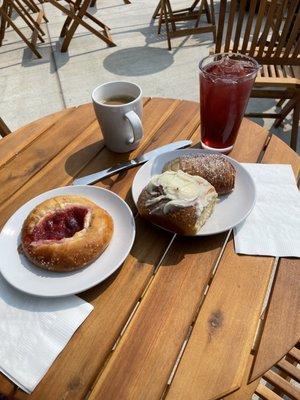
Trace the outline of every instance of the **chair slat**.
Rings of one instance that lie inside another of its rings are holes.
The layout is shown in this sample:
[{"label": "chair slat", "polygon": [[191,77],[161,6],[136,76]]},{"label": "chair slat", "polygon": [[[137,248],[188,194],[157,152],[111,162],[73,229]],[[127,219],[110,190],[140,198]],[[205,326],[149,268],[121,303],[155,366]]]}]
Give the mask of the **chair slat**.
[{"label": "chair slat", "polygon": [[276,71],[274,65],[270,65],[269,68],[270,73],[269,76],[272,77],[276,77]]},{"label": "chair slat", "polygon": [[277,9],[277,1],[272,1],[270,4],[268,11],[266,20],[265,22],[263,31],[259,39],[259,48],[257,56],[260,57],[265,53],[265,46],[267,45],[267,41],[268,35],[270,31],[272,23],[274,20],[274,15]]},{"label": "chair slat", "polygon": [[286,0],[282,1],[280,6],[277,7],[276,20],[273,27],[273,31],[268,47],[266,54],[266,57],[271,57],[272,53],[274,52],[274,48],[279,39],[280,35],[280,30],[282,23],[285,11],[289,0]]},{"label": "chair slat", "polygon": [[227,24],[227,30],[226,37],[225,41],[224,52],[228,52],[230,49],[231,40],[233,29],[235,15],[237,7],[237,0],[232,0],[230,3],[230,9],[229,16]]},{"label": "chair slat", "polygon": [[261,28],[265,13],[266,7],[266,0],[262,0],[260,3],[260,7],[259,8],[253,36],[251,47],[249,53],[250,57],[252,55],[254,55],[257,45]]},{"label": "chair slat", "polygon": [[295,77],[293,72],[293,68],[292,70],[291,66],[288,65],[284,65],[283,68],[285,72],[287,77],[289,78],[293,78]]},{"label": "chair slat", "polygon": [[255,392],[258,395],[263,399],[266,400],[282,400],[282,397],[279,396],[265,386],[261,384],[259,384]]},{"label": "chair slat", "polygon": [[270,369],[269,371],[264,374],[263,378],[268,382],[273,385],[276,389],[280,389],[282,391],[287,395],[293,400],[299,400],[300,398],[300,390],[298,389],[289,382],[279,375]]},{"label": "chair slat", "polygon": [[285,57],[289,57],[292,47],[294,47],[296,43],[297,37],[298,36],[299,38],[300,20],[300,14],[299,12],[296,16],[292,30],[289,36],[289,38],[285,48],[284,55]]},{"label": "chair slat", "polygon": [[254,0],[250,2],[250,7],[247,22],[244,35],[242,47],[242,53],[246,52],[248,48],[250,35],[254,18],[257,5],[257,0]]},{"label": "chair slat", "polygon": [[219,17],[218,22],[217,34],[216,41],[216,45],[215,49],[216,53],[220,53],[222,48],[222,41],[223,37],[225,20],[226,12],[227,0],[221,0],[220,7]]},{"label": "chair slat", "polygon": [[241,0],[240,4],[239,5],[239,9],[237,25],[235,30],[235,34],[233,48],[233,52],[237,52],[239,48],[241,35],[242,28],[246,10],[246,0]]},{"label": "chair slat", "polygon": [[290,31],[291,25],[292,25],[295,14],[296,11],[299,6],[299,0],[291,0],[287,8],[287,15],[279,41],[275,52],[274,55],[276,57],[280,56],[286,44],[286,41]]},{"label": "chair slat", "polygon": [[299,37],[295,46],[294,51],[292,54],[292,58],[299,58],[300,48],[300,37]]},{"label": "chair slat", "polygon": [[282,360],[278,362],[277,366],[288,374],[292,378],[298,382],[300,382],[300,369],[299,369],[290,363],[285,359],[282,359]]},{"label": "chair slat", "polygon": [[294,348],[290,350],[289,354],[296,360],[300,363],[300,349],[299,349],[295,347]]}]

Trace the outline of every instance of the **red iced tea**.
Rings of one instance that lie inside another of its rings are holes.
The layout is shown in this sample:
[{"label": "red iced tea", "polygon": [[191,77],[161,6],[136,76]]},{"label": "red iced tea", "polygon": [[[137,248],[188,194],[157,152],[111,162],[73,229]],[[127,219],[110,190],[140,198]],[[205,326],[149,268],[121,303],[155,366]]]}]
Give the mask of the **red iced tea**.
[{"label": "red iced tea", "polygon": [[225,152],[230,151],[234,144],[249,98],[259,65],[254,59],[238,54],[221,54],[219,55],[209,56],[200,63],[200,89],[201,111],[201,141],[204,148],[209,148]]}]

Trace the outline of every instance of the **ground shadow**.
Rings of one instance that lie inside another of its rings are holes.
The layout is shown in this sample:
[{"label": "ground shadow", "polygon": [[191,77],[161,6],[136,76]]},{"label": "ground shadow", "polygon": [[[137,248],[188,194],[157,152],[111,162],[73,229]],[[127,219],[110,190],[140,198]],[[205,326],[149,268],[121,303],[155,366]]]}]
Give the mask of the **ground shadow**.
[{"label": "ground shadow", "polygon": [[115,74],[123,76],[140,76],[152,74],[162,71],[172,65],[174,61],[173,55],[164,49],[158,48],[140,46],[131,48],[118,50],[106,57],[103,63],[105,69]]}]

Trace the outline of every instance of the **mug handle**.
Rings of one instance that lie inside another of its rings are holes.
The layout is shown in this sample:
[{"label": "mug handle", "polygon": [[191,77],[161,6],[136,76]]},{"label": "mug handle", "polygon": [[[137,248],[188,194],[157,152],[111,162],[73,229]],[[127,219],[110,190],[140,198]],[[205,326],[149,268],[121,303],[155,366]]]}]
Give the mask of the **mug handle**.
[{"label": "mug handle", "polygon": [[127,144],[132,144],[137,141],[138,141],[142,138],[143,134],[143,129],[141,121],[138,115],[133,111],[130,111],[125,114],[125,119],[126,117],[132,127],[133,132],[133,136],[129,139],[128,138]]}]

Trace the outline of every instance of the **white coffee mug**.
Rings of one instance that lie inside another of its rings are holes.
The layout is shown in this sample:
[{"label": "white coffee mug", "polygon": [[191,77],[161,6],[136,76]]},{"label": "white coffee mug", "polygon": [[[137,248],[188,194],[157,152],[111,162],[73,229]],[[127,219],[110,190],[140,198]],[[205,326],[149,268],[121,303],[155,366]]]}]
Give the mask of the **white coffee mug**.
[{"label": "white coffee mug", "polygon": [[[142,103],[142,91],[140,87],[134,83],[121,81],[113,81],[101,85],[95,88],[92,93],[92,98],[95,112],[102,131],[105,144],[110,150],[120,153],[128,152],[136,148],[143,136],[143,128],[141,123],[143,106]],[[127,98],[131,101],[121,104],[106,104],[115,98]]]}]

